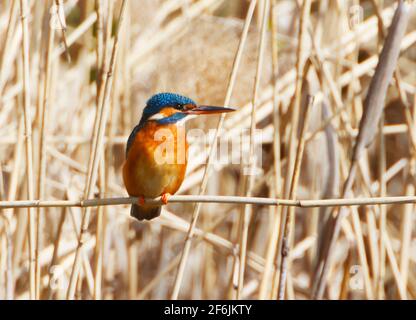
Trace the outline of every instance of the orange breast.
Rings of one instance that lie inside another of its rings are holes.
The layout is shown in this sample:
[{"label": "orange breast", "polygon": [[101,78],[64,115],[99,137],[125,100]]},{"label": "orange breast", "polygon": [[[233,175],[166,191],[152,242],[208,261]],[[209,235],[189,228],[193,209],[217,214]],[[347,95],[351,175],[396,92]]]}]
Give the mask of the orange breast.
[{"label": "orange breast", "polygon": [[127,158],[123,166],[123,179],[128,193],[133,196],[156,197],[166,193],[174,194],[178,190],[184,179],[187,165],[187,155],[188,145],[186,141],[185,130],[184,126],[170,125],[159,125],[155,122],[149,122],[137,133],[127,155]]}]

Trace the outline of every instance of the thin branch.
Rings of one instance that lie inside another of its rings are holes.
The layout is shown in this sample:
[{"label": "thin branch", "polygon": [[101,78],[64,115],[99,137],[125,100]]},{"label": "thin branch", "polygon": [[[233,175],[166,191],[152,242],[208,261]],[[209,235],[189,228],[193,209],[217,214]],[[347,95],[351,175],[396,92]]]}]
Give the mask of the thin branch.
[{"label": "thin branch", "polygon": [[60,12],[64,13],[64,9],[61,0],[55,0],[55,2],[57,9],[57,13],[58,19],[60,26],[63,41],[66,54],[66,57],[69,64],[71,62],[71,58],[69,50],[69,46],[67,40],[66,33],[66,29],[65,16],[60,14],[62,13]]},{"label": "thin branch", "polygon": [[[230,101],[241,60],[243,51],[247,37],[249,27],[257,0],[251,0],[251,1],[244,24],[238,48],[235,57],[229,81],[224,105],[228,105]],[[189,230],[187,235],[182,253],[181,259],[176,276],[174,286],[171,297],[173,299],[177,299],[181,285],[184,273],[191,246],[191,241],[198,219],[201,207],[198,203],[194,209]],[[225,114],[222,114],[218,123],[213,140],[210,147],[207,165],[205,166],[203,176],[199,190],[199,195],[204,194],[208,180],[210,168],[214,158],[217,143],[219,135],[225,119]]]},{"label": "thin branch", "polygon": [[[26,157],[27,179],[27,191],[29,200],[34,198],[33,160],[32,147],[32,123],[30,111],[31,106],[30,97],[30,77],[29,54],[29,38],[28,17],[29,11],[26,0],[20,0],[21,23],[23,32],[22,50],[23,66],[23,85],[24,117],[25,131],[24,135],[26,140]],[[30,298],[34,299],[36,294],[35,249],[35,218],[33,210],[30,207],[28,211],[29,215],[29,276]]]},{"label": "thin branch", "polygon": [[[283,301],[286,286],[286,282],[288,270],[290,253],[290,247],[291,231],[294,226],[294,217],[295,211],[293,206],[288,213],[283,230],[281,246],[281,262],[278,292],[278,299]],[[309,118],[314,101],[314,96],[308,96],[308,101],[306,109],[304,113],[303,124],[301,128],[300,137],[297,149],[294,169],[290,187],[289,198],[292,199],[296,199],[296,196],[301,165],[304,151],[305,141],[305,132],[307,129]]]},{"label": "thin branch", "polygon": [[[262,71],[265,42],[266,29],[268,20],[267,18],[269,7],[269,0],[264,0],[260,2],[262,5],[261,23],[261,28],[258,46],[258,51],[256,73],[254,85],[252,105],[251,115],[250,136],[250,155],[249,153],[250,164],[248,180],[246,187],[246,192],[247,196],[251,196],[253,192],[255,177],[255,173],[257,162],[255,152],[255,145],[256,113],[256,109],[258,106],[258,98]],[[244,279],[246,259],[247,252],[248,232],[250,219],[252,212],[252,205],[245,205],[242,209],[242,221],[240,233],[239,254],[238,286],[237,289],[237,299],[241,299],[244,283]]]},{"label": "thin branch", "polygon": [[[297,207],[305,208],[324,207],[358,206],[367,205],[380,205],[403,204],[416,203],[416,196],[399,196],[377,197],[349,198],[339,198],[316,200],[296,200],[272,198],[260,197],[219,196],[201,195],[172,195],[169,199],[169,203],[215,203],[244,204]],[[15,208],[64,207],[82,207],[80,208],[92,207],[118,205],[129,205],[137,203],[139,199],[136,197],[114,197],[110,198],[77,200],[27,200],[5,201],[0,201],[0,209]],[[154,205],[164,205],[160,196],[156,198],[148,198],[144,199],[145,204]]]},{"label": "thin branch", "polygon": [[[91,157],[93,160],[85,194],[88,197],[92,195],[93,188],[96,183],[98,171],[98,167],[103,151],[103,143],[102,143],[105,131],[108,115],[108,111],[109,97],[111,92],[113,75],[118,49],[119,35],[123,20],[127,0],[123,0],[120,11],[118,29],[115,36],[111,58],[108,71],[106,77],[98,126],[97,135],[95,136],[96,144]],[[72,299],[74,295],[75,290],[82,257],[82,247],[89,223],[90,211],[86,210],[83,214],[81,232],[79,238],[79,244],[76,253],[67,294],[67,298]]]},{"label": "thin branch", "polygon": [[[350,192],[355,179],[357,166],[359,160],[373,140],[376,133],[380,118],[384,109],[384,105],[388,87],[392,78],[400,52],[400,48],[406,29],[410,13],[410,5],[400,0],[394,16],[386,39],[373,77],[364,103],[364,111],[360,122],[359,133],[354,148],[349,172],[343,190],[343,196],[346,197]],[[325,287],[327,275],[331,261],[331,257],[339,233],[342,220],[349,214],[344,208],[339,211],[333,213],[333,227],[328,234],[329,238],[324,253],[323,258],[320,262],[322,270],[316,282],[314,294],[314,298],[321,298]]]}]

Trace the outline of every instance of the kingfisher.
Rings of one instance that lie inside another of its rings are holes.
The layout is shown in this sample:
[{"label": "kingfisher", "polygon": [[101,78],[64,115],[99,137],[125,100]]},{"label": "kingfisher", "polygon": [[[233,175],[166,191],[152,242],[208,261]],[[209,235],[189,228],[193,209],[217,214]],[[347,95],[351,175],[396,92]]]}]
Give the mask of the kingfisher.
[{"label": "kingfisher", "polygon": [[170,195],[175,194],[180,187],[185,177],[188,154],[188,145],[185,132],[184,122],[193,117],[206,114],[215,114],[236,111],[233,108],[203,105],[198,105],[188,97],[173,93],[158,93],[150,98],[147,102],[139,122],[132,131],[128,139],[126,149],[126,158],[122,168],[124,184],[130,196],[138,197],[138,202],[131,206],[130,215],[139,220],[150,220],[159,216],[161,211],[161,206],[145,204],[144,198],[155,198],[160,196],[163,204],[167,204]]}]

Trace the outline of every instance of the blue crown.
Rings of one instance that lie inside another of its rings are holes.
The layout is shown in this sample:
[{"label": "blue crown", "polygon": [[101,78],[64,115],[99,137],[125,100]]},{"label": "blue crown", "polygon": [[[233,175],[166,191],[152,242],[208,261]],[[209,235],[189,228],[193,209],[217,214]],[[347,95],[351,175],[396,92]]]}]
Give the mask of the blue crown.
[{"label": "blue crown", "polygon": [[175,107],[179,105],[183,105],[190,104],[197,105],[194,101],[184,96],[179,95],[174,93],[158,93],[150,98],[147,102],[144,110],[143,111],[143,116],[149,116],[157,113],[165,107],[170,106]]}]

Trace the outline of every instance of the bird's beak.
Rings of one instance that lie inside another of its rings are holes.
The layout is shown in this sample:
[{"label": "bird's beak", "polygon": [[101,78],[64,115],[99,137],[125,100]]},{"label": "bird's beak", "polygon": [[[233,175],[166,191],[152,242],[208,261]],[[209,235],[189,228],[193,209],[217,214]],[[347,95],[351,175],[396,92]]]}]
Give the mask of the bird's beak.
[{"label": "bird's beak", "polygon": [[192,115],[212,114],[224,113],[229,112],[235,111],[235,109],[226,107],[211,106],[207,106],[201,105],[202,106],[197,106],[194,108],[184,111],[184,113]]}]

